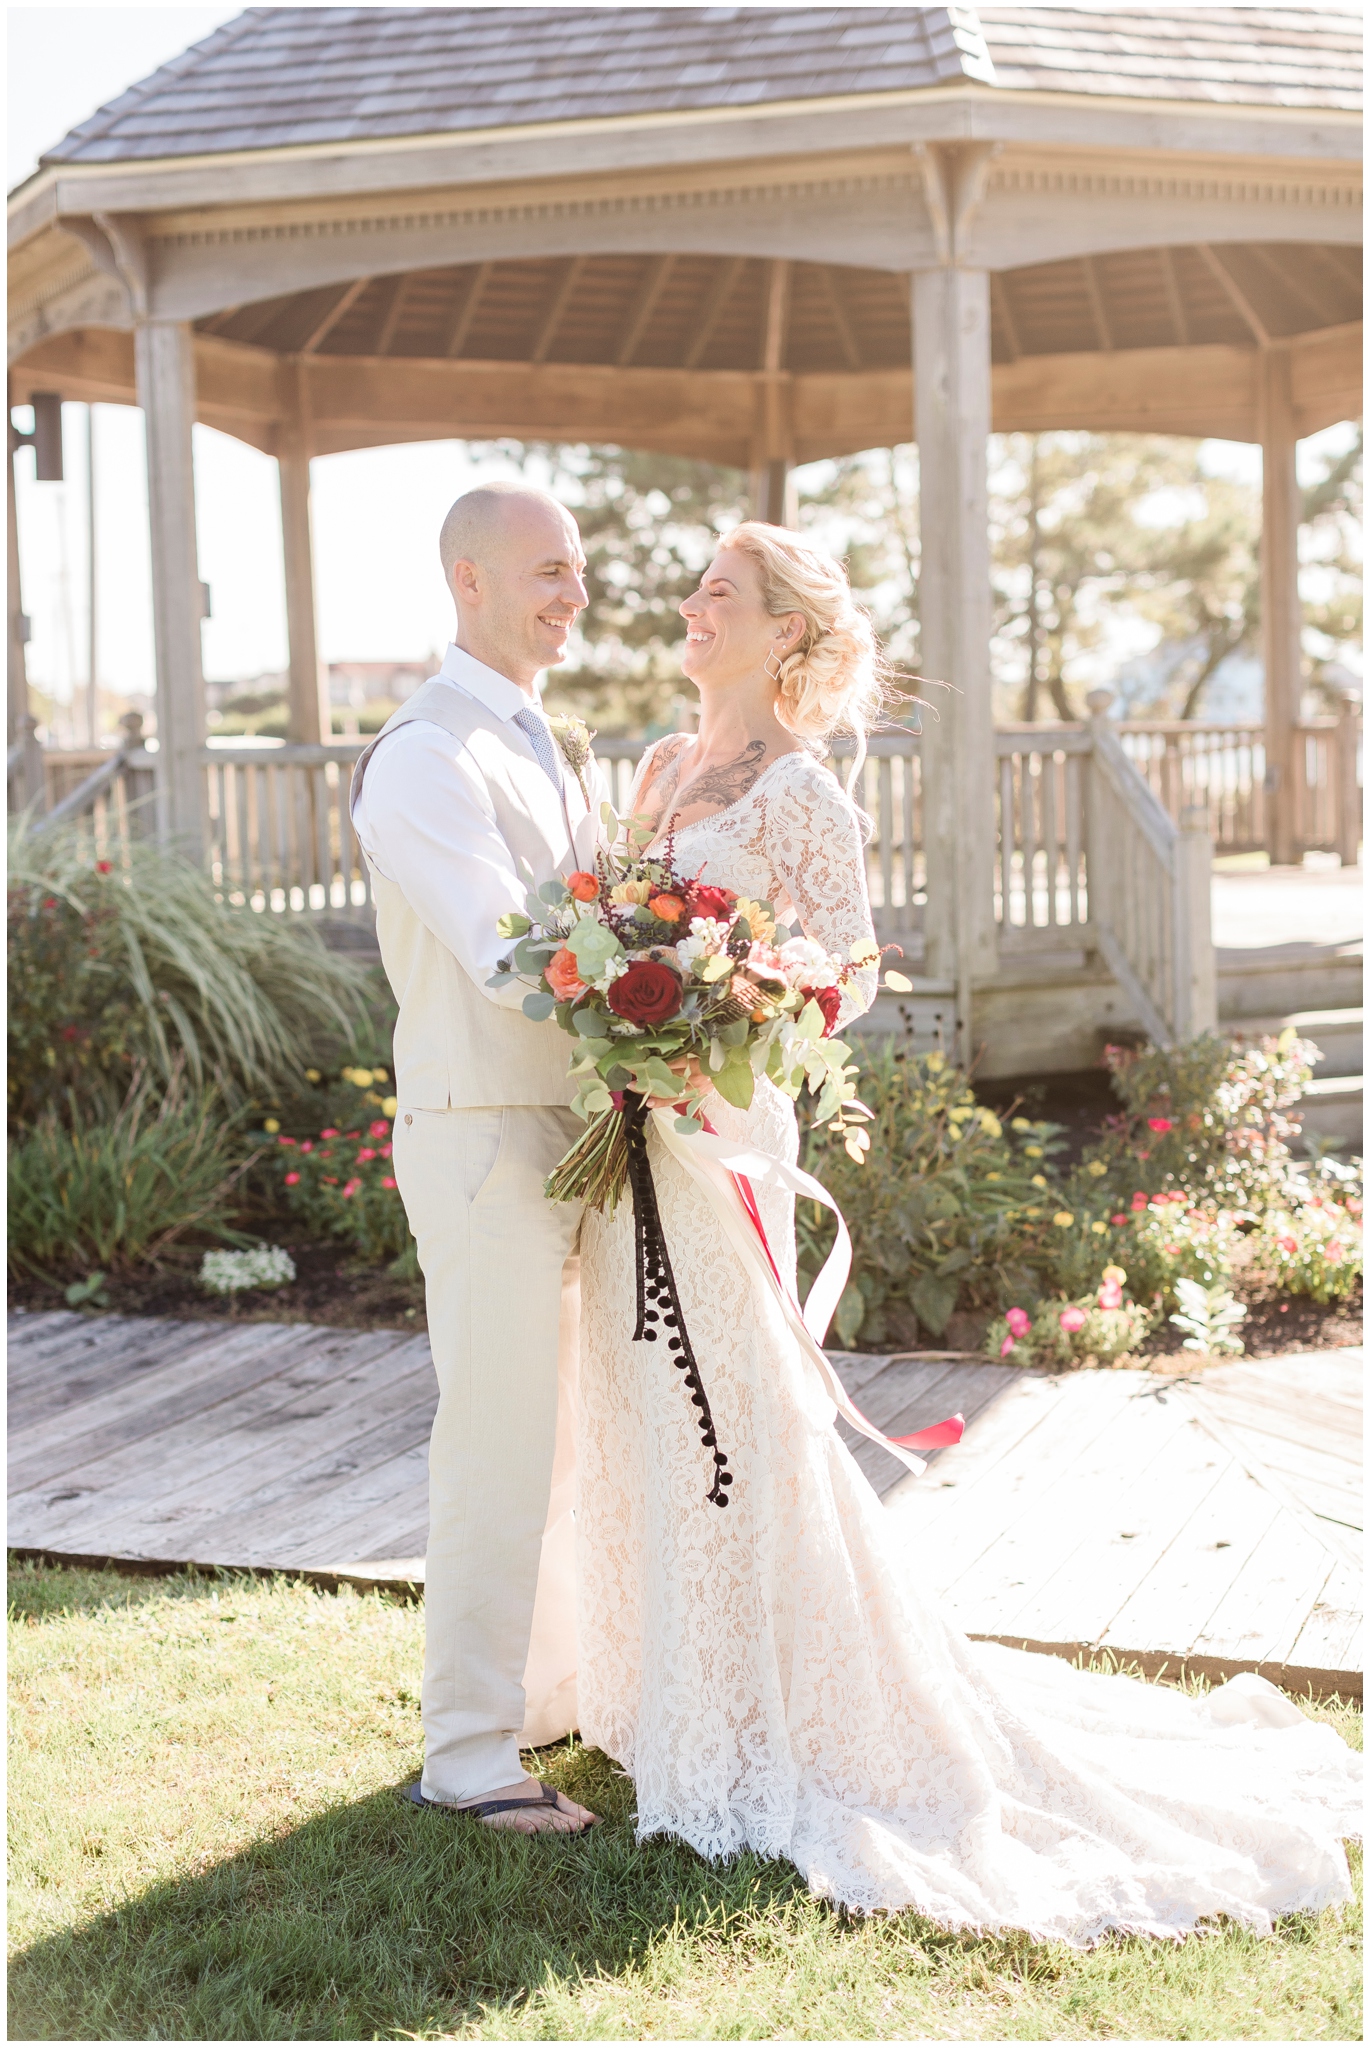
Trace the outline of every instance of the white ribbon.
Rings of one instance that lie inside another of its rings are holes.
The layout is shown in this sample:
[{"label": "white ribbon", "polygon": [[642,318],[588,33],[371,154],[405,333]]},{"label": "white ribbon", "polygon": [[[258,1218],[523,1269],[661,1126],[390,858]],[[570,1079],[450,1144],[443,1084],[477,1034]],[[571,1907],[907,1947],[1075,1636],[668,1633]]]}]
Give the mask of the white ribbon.
[{"label": "white ribbon", "polygon": [[[819,1373],[826,1392],[850,1427],[902,1461],[914,1475],[926,1471],[926,1461],[880,1432],[856,1408],[821,1345],[847,1282],[851,1263],[850,1237],[838,1206],[816,1178],[769,1155],[706,1132],[686,1136],[675,1129],[675,1109],[654,1109],[652,1115],[660,1141],[707,1196],[725,1234],[757,1281],[779,1301],[799,1345]],[[743,1175],[755,1187],[770,1187],[813,1200],[834,1213],[836,1240],[802,1310],[779,1279],[731,1175]]]}]

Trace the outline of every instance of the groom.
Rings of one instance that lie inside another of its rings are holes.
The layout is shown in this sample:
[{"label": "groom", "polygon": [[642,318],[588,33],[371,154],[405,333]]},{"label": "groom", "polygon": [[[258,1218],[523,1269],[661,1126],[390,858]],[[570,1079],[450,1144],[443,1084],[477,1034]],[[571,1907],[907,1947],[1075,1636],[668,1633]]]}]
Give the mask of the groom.
[{"label": "groom", "polygon": [[521,1772],[519,1744],[559,1738],[574,1722],[574,1590],[567,1553],[571,1467],[566,1427],[576,1368],[578,1211],[545,1200],[542,1182],[577,1134],[562,1036],[521,1016],[522,985],[486,986],[508,944],[495,931],[501,914],[522,908],[533,886],[592,863],[604,790],[595,764],[573,774],[538,703],[536,676],[564,659],[569,630],[587,600],[578,527],[556,500],[526,487],[496,483],[468,492],[448,511],[438,545],[458,624],[441,669],[391,718],[357,762],[350,795],[353,820],[372,875],[382,960],[396,998],[394,1168],[424,1275],[439,1402],[430,1445],[430,1531],[426,1563],[425,1767],[414,1801],[472,1812],[493,1826],[575,1833],[595,1817]]}]

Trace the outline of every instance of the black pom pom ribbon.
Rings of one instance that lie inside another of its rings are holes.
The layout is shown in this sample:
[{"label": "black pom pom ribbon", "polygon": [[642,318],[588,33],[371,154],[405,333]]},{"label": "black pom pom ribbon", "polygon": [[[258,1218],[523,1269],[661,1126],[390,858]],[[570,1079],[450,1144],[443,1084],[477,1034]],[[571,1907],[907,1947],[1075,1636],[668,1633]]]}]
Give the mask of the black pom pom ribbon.
[{"label": "black pom pom ribbon", "polygon": [[685,1386],[695,1408],[703,1442],[713,1455],[714,1479],[705,1499],[720,1508],[729,1505],[727,1489],[733,1482],[726,1455],[718,1446],[711,1410],[691,1345],[663,1233],[647,1149],[648,1109],[645,1097],[631,1090],[622,1097],[628,1163],[627,1170],[634,1210],[637,1311],[634,1341],[656,1342],[659,1323],[671,1333],[666,1340],[675,1365],[685,1373]]}]

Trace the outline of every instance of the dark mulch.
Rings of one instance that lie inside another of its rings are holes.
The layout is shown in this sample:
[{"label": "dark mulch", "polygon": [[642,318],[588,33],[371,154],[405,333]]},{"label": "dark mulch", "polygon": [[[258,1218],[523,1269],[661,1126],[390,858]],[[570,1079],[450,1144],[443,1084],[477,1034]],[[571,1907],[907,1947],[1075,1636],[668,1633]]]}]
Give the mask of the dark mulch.
[{"label": "dark mulch", "polygon": [[[233,1301],[205,1293],[197,1279],[203,1248],[171,1250],[154,1272],[144,1269],[124,1277],[110,1275],[105,1282],[106,1307],[118,1313],[226,1321],[305,1322],[360,1329],[426,1330],[422,1283],[395,1278],[382,1267],[358,1266],[337,1243],[285,1240],[285,1245],[296,1265],[297,1279],[284,1287],[243,1293]],[[36,1311],[63,1307],[63,1283],[27,1277],[10,1283],[10,1303]]]}]

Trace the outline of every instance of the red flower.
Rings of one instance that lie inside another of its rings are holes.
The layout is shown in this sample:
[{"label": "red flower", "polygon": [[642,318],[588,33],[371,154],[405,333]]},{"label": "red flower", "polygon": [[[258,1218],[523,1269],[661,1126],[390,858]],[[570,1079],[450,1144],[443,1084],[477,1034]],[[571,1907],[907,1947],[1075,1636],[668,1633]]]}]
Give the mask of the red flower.
[{"label": "red flower", "polygon": [[607,995],[608,1006],[617,1015],[635,1024],[648,1025],[663,1022],[677,1013],[681,1006],[682,984],[679,976],[663,963],[647,960],[638,960],[630,963],[624,972],[613,981]]},{"label": "red flower", "polygon": [[361,1179],[353,1178],[346,1183],[342,1190],[342,1199],[350,1199],[359,1191],[362,1185]]},{"label": "red flower", "polygon": [[355,1155],[358,1163],[374,1159],[377,1155],[375,1149],[370,1147],[360,1147]]},{"label": "red flower", "polygon": [[396,1188],[397,1184],[394,1178],[389,1176],[383,1176],[381,1184],[383,1188],[392,1190]]},{"label": "red flower", "polygon": [[287,1186],[293,1186],[299,1183],[301,1176],[298,1171],[292,1171],[284,1176],[284,1184]]},{"label": "red flower", "polygon": [[1174,1127],[1172,1119],[1161,1117],[1153,1117],[1147,1119],[1148,1128],[1153,1132],[1159,1134],[1167,1133]]},{"label": "red flower", "polygon": [[389,1131],[389,1125],[387,1121],[378,1119],[368,1127],[368,1136],[375,1138],[383,1138],[387,1136]]},{"label": "red flower", "polygon": [[338,1129],[334,1127],[329,1127],[322,1130],[320,1134],[322,1138],[328,1139],[337,1138],[340,1134]]},{"label": "red flower", "polygon": [[1115,1226],[1124,1225],[1128,1219],[1125,1213],[1120,1212],[1112,1215],[1110,1219],[1111,1224]]},{"label": "red flower", "polygon": [[113,870],[113,863],[107,860],[102,860],[95,863],[95,871],[100,874],[110,874]]},{"label": "red flower", "polygon": [[297,1142],[291,1137],[282,1135],[277,1140],[279,1146],[287,1148],[294,1148]]},{"label": "red flower", "polygon": [[731,922],[734,908],[738,899],[736,893],[723,887],[696,884],[689,888],[687,896],[687,907],[690,918],[706,918],[715,920],[725,925]]},{"label": "red flower", "polygon": [[842,998],[840,989],[834,985],[822,988],[810,988],[807,992],[809,996],[818,1006],[824,1018],[824,1037],[830,1036],[835,1026],[840,1009]]}]

